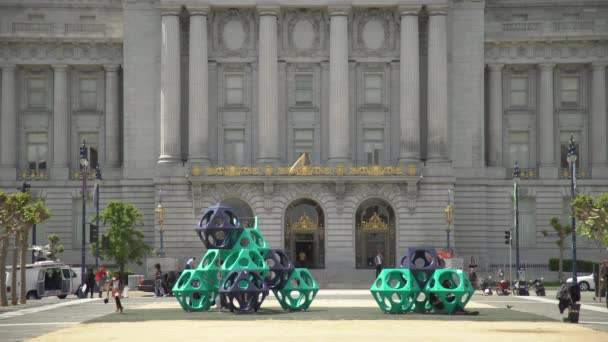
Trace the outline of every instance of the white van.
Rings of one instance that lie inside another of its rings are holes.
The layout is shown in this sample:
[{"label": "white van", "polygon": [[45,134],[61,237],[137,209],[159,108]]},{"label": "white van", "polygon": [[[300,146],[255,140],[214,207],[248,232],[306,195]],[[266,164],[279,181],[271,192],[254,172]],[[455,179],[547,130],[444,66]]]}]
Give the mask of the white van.
[{"label": "white van", "polygon": [[[63,263],[52,261],[42,261],[26,265],[26,299],[40,299],[41,297],[56,296],[61,299],[66,298],[68,294],[75,294],[80,283],[80,277],[69,267]],[[10,265],[7,269],[7,294],[10,295],[11,291],[11,278],[12,274]],[[19,266],[17,269],[17,287],[16,289],[18,296],[21,288],[21,272]]]}]

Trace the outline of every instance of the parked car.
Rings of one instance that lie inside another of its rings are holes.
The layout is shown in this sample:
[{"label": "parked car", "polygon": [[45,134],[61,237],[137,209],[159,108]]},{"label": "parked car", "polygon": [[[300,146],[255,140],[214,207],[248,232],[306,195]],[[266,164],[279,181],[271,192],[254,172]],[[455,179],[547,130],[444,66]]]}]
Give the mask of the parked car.
[{"label": "parked car", "polygon": [[137,289],[138,291],[149,292],[154,292],[154,279],[142,279],[144,278],[140,279]]},{"label": "parked car", "polygon": [[[581,291],[588,291],[593,290],[595,289],[595,285],[593,273],[589,275],[581,276],[577,276],[577,280]],[[572,278],[569,278],[565,281],[568,283],[572,283]]]}]

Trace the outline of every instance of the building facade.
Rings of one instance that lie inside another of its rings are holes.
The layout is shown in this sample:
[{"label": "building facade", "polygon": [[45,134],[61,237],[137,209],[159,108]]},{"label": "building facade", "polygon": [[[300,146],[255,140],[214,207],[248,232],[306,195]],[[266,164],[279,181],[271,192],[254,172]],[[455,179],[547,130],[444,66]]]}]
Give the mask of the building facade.
[{"label": "building facade", "polygon": [[[92,168],[99,164],[103,171],[100,206],[115,198],[135,204],[144,213],[144,231],[147,241],[158,250],[162,228],[165,255],[185,260],[204,252],[192,229],[205,208],[219,201],[234,206],[247,226],[255,215],[270,246],[287,250],[297,265],[311,268],[322,285],[370,281],[373,256],[380,250],[389,265],[394,265],[409,246],[447,247],[448,242],[460,257],[474,256],[483,269],[504,267],[510,256],[503,234],[513,228],[512,166],[517,161],[522,170],[519,207],[521,261],[539,272],[558,251],[553,237],[543,235],[552,217],[568,220],[570,188],[566,151],[569,137],[574,137],[578,151],[578,191],[592,195],[608,191],[608,168],[606,67],[608,63],[608,2],[596,0],[569,1],[555,0],[381,0],[373,1],[277,0],[272,2],[249,0],[5,0],[0,5],[1,114],[0,119],[0,187],[9,191],[28,181],[35,197],[44,198],[54,217],[37,228],[37,242],[56,232],[66,248],[63,258],[70,263],[79,263],[82,236],[82,172],[78,163],[80,143],[86,139]],[[607,252],[590,241],[579,239],[579,259],[599,259]],[[85,221],[91,217],[93,172],[89,172]],[[447,225],[444,211],[448,203],[448,189],[453,193],[453,225]],[[162,227],[155,219],[154,209],[160,202],[167,211]],[[312,163],[292,169],[288,168],[305,151]]]}]

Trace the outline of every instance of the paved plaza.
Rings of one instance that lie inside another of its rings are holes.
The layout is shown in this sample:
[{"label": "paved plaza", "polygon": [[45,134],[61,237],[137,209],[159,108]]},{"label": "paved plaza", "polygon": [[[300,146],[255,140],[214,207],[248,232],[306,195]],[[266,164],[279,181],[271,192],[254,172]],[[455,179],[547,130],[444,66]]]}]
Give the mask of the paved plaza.
[{"label": "paved plaza", "polygon": [[413,314],[397,315],[384,314],[378,307],[367,290],[321,290],[308,312],[284,312],[272,296],[266,299],[259,314],[238,315],[213,309],[207,312],[184,312],[173,297],[154,298],[148,293],[134,292],[124,300],[125,312],[117,315],[112,304],[105,304],[99,299],[70,299],[62,301],[48,298],[15,308],[5,308],[0,311],[0,341],[93,341],[104,340],[123,341],[132,340],[159,341],[190,340],[194,338],[257,341],[280,334],[289,340],[296,338],[307,341],[352,341],[420,339],[431,341],[462,340],[477,340],[558,341],[571,340],[608,341],[608,311],[605,304],[593,299],[593,293],[583,293],[580,324],[563,323],[558,312],[553,290],[545,297],[481,296],[478,291],[467,306],[469,310],[479,311],[479,316],[458,316]]}]

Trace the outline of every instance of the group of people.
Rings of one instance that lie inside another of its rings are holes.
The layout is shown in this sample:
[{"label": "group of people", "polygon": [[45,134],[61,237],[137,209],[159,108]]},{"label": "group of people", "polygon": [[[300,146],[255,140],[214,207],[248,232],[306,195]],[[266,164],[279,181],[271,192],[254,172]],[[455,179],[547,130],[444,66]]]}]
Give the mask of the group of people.
[{"label": "group of people", "polygon": [[124,289],[124,283],[120,277],[119,273],[115,272],[111,277],[108,276],[108,272],[102,265],[94,274],[93,269],[89,268],[86,275],[83,293],[85,298],[88,297],[93,298],[94,296],[95,289],[97,289],[99,298],[102,298],[103,291],[107,291],[107,296],[104,302],[106,303],[109,301],[110,295],[114,298],[116,305],[116,312],[123,313],[123,307],[120,299],[123,295]]}]

